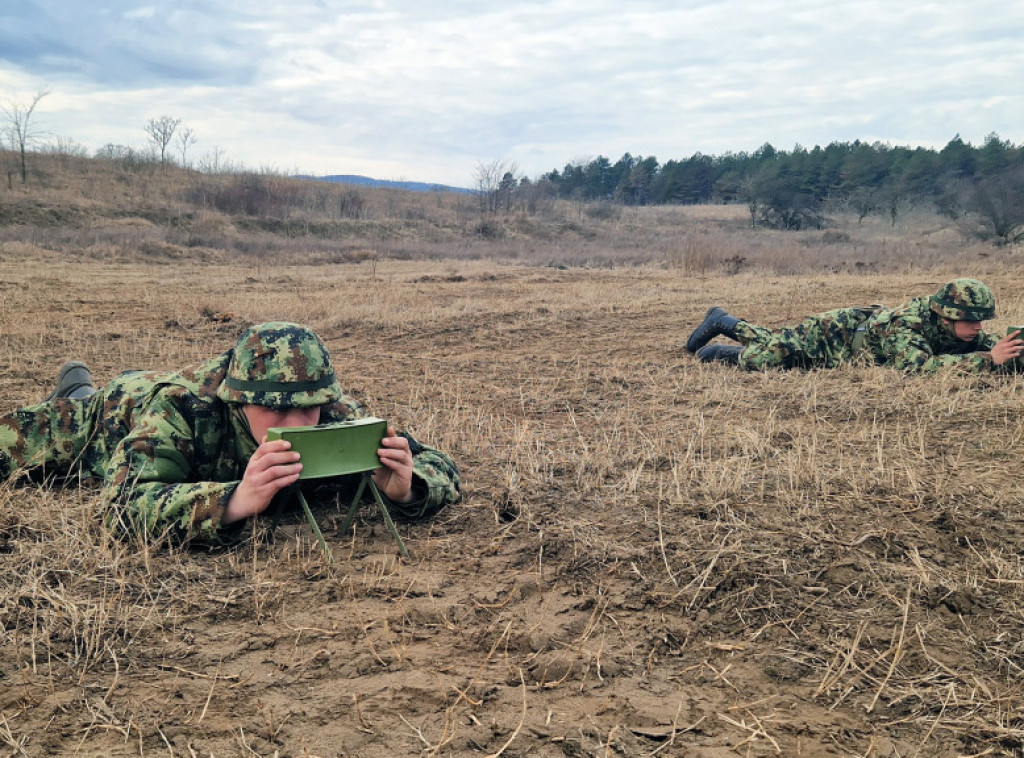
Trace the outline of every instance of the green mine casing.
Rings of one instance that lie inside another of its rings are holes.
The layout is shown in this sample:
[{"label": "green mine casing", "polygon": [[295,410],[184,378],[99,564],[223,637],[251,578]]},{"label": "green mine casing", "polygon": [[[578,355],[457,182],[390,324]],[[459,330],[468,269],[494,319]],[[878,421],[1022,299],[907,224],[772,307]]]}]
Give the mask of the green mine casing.
[{"label": "green mine casing", "polygon": [[267,430],[267,440],[284,439],[291,443],[291,449],[299,453],[303,469],[299,478],[306,479],[329,477],[368,471],[381,467],[377,451],[386,432],[387,422],[383,419],[370,417],[315,426],[291,427],[274,427]]}]

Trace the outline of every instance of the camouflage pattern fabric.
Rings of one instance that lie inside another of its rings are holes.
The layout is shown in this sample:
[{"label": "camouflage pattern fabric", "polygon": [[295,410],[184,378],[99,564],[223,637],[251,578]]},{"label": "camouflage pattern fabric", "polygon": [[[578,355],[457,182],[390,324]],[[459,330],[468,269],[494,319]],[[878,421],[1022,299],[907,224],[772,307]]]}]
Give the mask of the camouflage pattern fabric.
[{"label": "camouflage pattern fabric", "polygon": [[1014,370],[1013,360],[1002,366],[994,366],[990,352],[999,337],[980,332],[972,342],[966,342],[953,335],[951,327],[942,322],[943,317],[932,307],[930,298],[923,297],[914,299],[895,309],[885,309],[867,322],[864,348],[875,363],[889,365],[902,371],[931,373],[950,368],[971,373]]},{"label": "camouflage pattern fabric", "polygon": [[327,348],[316,334],[304,326],[286,322],[270,322],[250,327],[239,337],[226,376],[217,389],[217,395],[223,402],[251,404],[281,410],[293,407],[320,406],[337,401],[343,394],[332,367]]},{"label": "camouflage pattern fabric", "polygon": [[996,316],[995,299],[989,287],[978,280],[967,278],[959,278],[946,284],[934,295],[930,298],[930,309],[941,316],[954,320],[984,321],[992,319]]},{"label": "camouflage pattern fabric", "polygon": [[772,368],[833,368],[852,359],[854,354],[852,346],[857,327],[865,321],[868,311],[857,308],[846,308],[833,310],[808,318],[795,326],[771,329],[740,320],[734,330],[739,341],[745,346],[738,359],[738,366],[748,370],[762,370]]},{"label": "camouflage pattern fabric", "polygon": [[[845,362],[861,360],[889,366],[905,371],[931,373],[950,367],[974,373],[996,370],[989,352],[998,339],[981,331],[975,341],[965,342],[954,335],[951,328],[942,323],[942,316],[931,308],[929,297],[915,299],[895,309],[846,308],[833,310],[810,317],[795,326],[771,329],[741,321],[735,328],[736,336],[744,347],[737,362],[740,367],[750,370],[805,368],[833,368]],[[858,329],[862,329],[860,338],[855,340]]]},{"label": "camouflage pattern fabric", "polygon": [[[221,526],[220,518],[256,447],[238,404],[220,401],[217,393],[226,375],[232,351],[180,373],[124,372],[92,397],[83,400],[57,399],[17,410],[0,418],[0,478],[23,469],[35,475],[95,479],[102,483],[100,510],[111,526],[125,536],[171,537],[177,540],[229,541],[237,535],[241,525]],[[461,484],[456,466],[446,454],[418,443],[414,459],[414,502],[405,504],[386,503],[398,518],[428,517],[459,498]],[[357,401],[342,394],[332,403],[322,406],[320,421],[326,423],[367,416]],[[332,483],[339,489],[355,488],[350,476]]]}]

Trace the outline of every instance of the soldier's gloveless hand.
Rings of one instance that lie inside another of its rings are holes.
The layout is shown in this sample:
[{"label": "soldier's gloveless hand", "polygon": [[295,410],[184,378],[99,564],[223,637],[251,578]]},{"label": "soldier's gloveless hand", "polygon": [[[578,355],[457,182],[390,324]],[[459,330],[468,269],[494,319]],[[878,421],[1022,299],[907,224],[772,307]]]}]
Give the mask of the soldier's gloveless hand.
[{"label": "soldier's gloveless hand", "polygon": [[412,484],[413,466],[413,458],[408,441],[405,437],[397,435],[393,428],[389,427],[377,453],[383,466],[373,472],[373,480],[380,491],[393,502],[400,503],[409,502],[413,496]]},{"label": "soldier's gloveless hand", "polygon": [[1020,332],[1018,331],[1007,335],[994,344],[991,350],[993,364],[998,365],[1002,365],[1009,361],[1020,357],[1024,348],[1024,341],[1020,337]]},{"label": "soldier's gloveless hand", "polygon": [[267,441],[265,435],[259,446],[249,460],[241,482],[230,497],[222,519],[222,524],[227,524],[262,513],[270,504],[276,494],[281,490],[293,484],[298,480],[302,467],[299,454],[290,450],[291,443],[285,440],[277,440]]}]

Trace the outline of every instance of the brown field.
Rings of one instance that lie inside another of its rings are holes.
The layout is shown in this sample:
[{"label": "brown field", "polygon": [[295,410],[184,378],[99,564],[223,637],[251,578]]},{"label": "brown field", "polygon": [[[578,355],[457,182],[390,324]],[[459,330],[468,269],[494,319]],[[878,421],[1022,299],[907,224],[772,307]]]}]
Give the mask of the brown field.
[{"label": "brown field", "polygon": [[[336,511],[317,514],[337,561],[328,566],[298,515],[271,535],[263,524],[232,550],[144,548],[114,540],[94,518],[95,491],[0,485],[0,756],[696,756],[860,756],[1024,756],[1024,602],[1022,453],[1024,388],[1016,377],[906,377],[885,368],[754,374],[699,364],[680,344],[709,304],[722,303],[751,320],[778,324],[837,305],[900,302],[957,275],[982,276],[1000,297],[999,329],[1024,318],[1023,271],[1013,251],[973,247],[927,216],[892,230],[875,220],[843,225],[846,240],[818,232],[781,236],[744,229],[742,209],[631,209],[592,235],[479,241],[455,229],[449,257],[424,243],[398,261],[391,240],[361,241],[368,254],[350,261],[321,250],[302,263],[302,239],[262,257],[177,244],[163,227],[109,219],[71,227],[0,226],[0,413],[44,397],[61,361],[86,359],[102,383],[124,368],[175,369],[228,348],[243,326],[274,317],[306,322],[326,338],[346,386],[374,411],[455,456],[464,475],[465,499],[430,524],[399,526],[412,558],[403,560],[372,509],[345,535]],[[566,205],[548,212],[566,219],[587,214]],[[138,228],[165,248],[138,248]],[[121,243],[108,233],[117,223],[130,232]]]}]

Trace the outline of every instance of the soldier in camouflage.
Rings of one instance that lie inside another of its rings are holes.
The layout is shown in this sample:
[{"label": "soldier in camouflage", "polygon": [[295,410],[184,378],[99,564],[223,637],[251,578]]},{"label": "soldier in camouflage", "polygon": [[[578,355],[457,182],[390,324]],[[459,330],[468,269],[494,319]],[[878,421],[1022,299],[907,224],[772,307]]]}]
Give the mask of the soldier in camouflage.
[{"label": "soldier in camouflage", "polygon": [[[733,317],[720,307],[712,307],[687,341],[686,348],[704,362],[721,361],[749,370],[806,368],[831,368],[856,360],[893,367],[908,372],[934,373],[949,366],[972,373],[1015,370],[1024,342],[1015,333],[999,339],[983,332],[981,322],[995,317],[995,300],[990,288],[975,279],[961,278],[948,283],[932,296],[915,298],[896,308],[872,307],[836,309],[810,317],[794,326],[771,329]],[[738,345],[708,344],[719,334],[741,343]]]},{"label": "soldier in camouflage", "polygon": [[[101,483],[101,509],[108,523],[120,534],[220,543],[234,540],[247,519],[265,511],[277,495],[298,482],[302,463],[285,440],[265,440],[269,427],[316,425],[367,416],[359,402],[343,393],[322,340],[307,327],[283,322],[271,322],[247,328],[232,350],[179,373],[125,371],[99,391],[93,391],[86,366],[78,362],[66,364],[58,379],[58,390],[47,401],[0,416],[0,479],[24,473],[35,478],[94,479]],[[399,520],[427,519],[460,497],[460,477],[450,457],[389,428],[378,454],[382,464],[372,475],[391,514]],[[358,484],[344,477],[329,482],[335,491]]]}]

